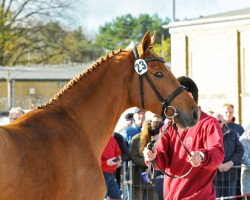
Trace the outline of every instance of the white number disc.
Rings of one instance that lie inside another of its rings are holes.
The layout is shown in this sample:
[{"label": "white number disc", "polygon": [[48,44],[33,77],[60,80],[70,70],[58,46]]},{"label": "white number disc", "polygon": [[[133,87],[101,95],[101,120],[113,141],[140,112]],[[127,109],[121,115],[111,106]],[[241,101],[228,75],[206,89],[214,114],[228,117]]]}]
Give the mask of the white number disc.
[{"label": "white number disc", "polygon": [[138,59],[135,61],[135,65],[134,65],[136,72],[140,75],[142,75],[147,72],[148,68],[147,67],[147,63],[142,59]]}]

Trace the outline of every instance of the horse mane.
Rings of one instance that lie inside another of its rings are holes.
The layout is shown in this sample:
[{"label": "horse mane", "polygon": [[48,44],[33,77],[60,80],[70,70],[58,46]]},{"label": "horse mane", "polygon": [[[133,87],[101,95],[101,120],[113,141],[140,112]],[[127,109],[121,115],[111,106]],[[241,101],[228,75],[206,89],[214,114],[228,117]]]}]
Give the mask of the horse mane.
[{"label": "horse mane", "polygon": [[81,80],[91,72],[92,72],[99,67],[103,63],[114,56],[122,52],[126,52],[128,50],[123,49],[120,49],[112,51],[110,53],[100,58],[94,63],[89,67],[86,69],[81,73],[77,75],[66,84],[54,97],[49,100],[46,104],[38,106],[37,109],[43,108],[53,104],[55,102],[59,100],[61,96],[74,86],[77,82]]}]

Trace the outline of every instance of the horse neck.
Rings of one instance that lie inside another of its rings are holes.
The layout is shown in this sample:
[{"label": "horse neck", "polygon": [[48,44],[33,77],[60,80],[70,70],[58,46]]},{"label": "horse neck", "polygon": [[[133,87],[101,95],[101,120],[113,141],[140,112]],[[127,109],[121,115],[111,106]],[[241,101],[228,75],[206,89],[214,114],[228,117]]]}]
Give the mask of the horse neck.
[{"label": "horse neck", "polygon": [[126,62],[122,59],[117,59],[118,55],[116,55],[100,63],[95,69],[85,76],[84,76],[78,81],[59,98],[57,104],[64,108],[70,116],[71,121],[77,129],[78,135],[80,132],[82,137],[85,141],[87,139],[96,152],[98,148],[97,154],[100,155],[108,139],[113,132],[117,122],[123,111],[129,107],[128,102],[128,91],[129,89],[128,80],[131,76],[132,70],[128,65],[128,61]]}]

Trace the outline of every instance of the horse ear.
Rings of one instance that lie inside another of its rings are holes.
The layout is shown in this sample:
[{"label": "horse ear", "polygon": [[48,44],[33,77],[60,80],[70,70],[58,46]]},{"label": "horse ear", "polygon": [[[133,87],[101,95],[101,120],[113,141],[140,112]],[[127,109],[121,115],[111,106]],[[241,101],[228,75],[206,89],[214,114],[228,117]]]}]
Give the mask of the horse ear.
[{"label": "horse ear", "polygon": [[151,42],[150,31],[147,31],[143,38],[141,43],[142,45],[143,54],[144,52],[145,54],[148,50],[148,49],[152,47],[151,44]]},{"label": "horse ear", "polygon": [[154,31],[154,33],[152,37],[151,38],[151,46],[153,47],[154,44],[156,39],[156,31]]}]

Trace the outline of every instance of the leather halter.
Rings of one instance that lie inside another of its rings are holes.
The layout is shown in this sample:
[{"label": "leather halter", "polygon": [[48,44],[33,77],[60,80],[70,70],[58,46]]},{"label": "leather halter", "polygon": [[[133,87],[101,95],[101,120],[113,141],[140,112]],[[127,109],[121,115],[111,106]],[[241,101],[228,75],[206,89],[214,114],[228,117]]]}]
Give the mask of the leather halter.
[{"label": "leather halter", "polygon": [[[148,83],[155,93],[162,104],[163,106],[162,111],[165,116],[171,119],[171,120],[166,129],[162,132],[160,137],[154,142],[152,142],[148,144],[148,149],[153,150],[155,145],[163,135],[167,132],[172,124],[176,133],[179,138],[182,145],[185,150],[190,157],[192,156],[188,149],[187,149],[179,135],[177,126],[176,125],[174,121],[174,117],[178,114],[174,106],[169,106],[173,99],[183,91],[187,88],[183,86],[178,87],[175,91],[171,93],[169,97],[165,100],[164,99],[154,85],[149,77],[147,72],[145,72],[145,73],[141,75],[139,74],[140,89],[141,103],[143,109],[145,109],[144,101],[143,84],[143,83],[142,79],[144,75]],[[178,179],[186,177],[191,171],[193,169],[193,165],[185,174],[179,176],[175,175],[172,175],[168,174],[162,169],[160,167],[155,161],[151,161],[149,164],[148,171],[149,179],[151,183],[154,178],[154,165],[156,165],[161,172],[165,175],[171,178],[176,178]],[[160,57],[153,57],[144,59],[145,63],[152,61],[158,61],[164,63],[166,63],[165,62],[164,58]],[[136,60],[139,59],[139,55],[136,46],[133,47],[133,52],[136,59]],[[167,116],[166,112],[168,108],[172,108],[174,112],[172,116]]]},{"label": "leather halter", "polygon": [[[148,83],[155,93],[162,104],[163,106],[162,110],[162,114],[166,115],[168,117],[166,114],[167,109],[170,108],[174,109],[175,113],[173,114],[176,115],[177,114],[175,108],[171,107],[170,104],[174,98],[187,88],[183,86],[178,87],[175,91],[171,93],[169,97],[165,100],[164,99],[159,92],[149,77],[147,72],[142,75],[139,74],[140,89],[141,103],[142,109],[145,109],[144,100],[143,83],[142,78],[145,77]],[[161,62],[165,64],[166,63],[163,57],[152,57],[151,58],[147,58],[143,60],[147,63],[151,61],[157,61]],[[136,60],[139,59],[139,55],[136,46],[133,47],[133,52],[136,59]]]}]

